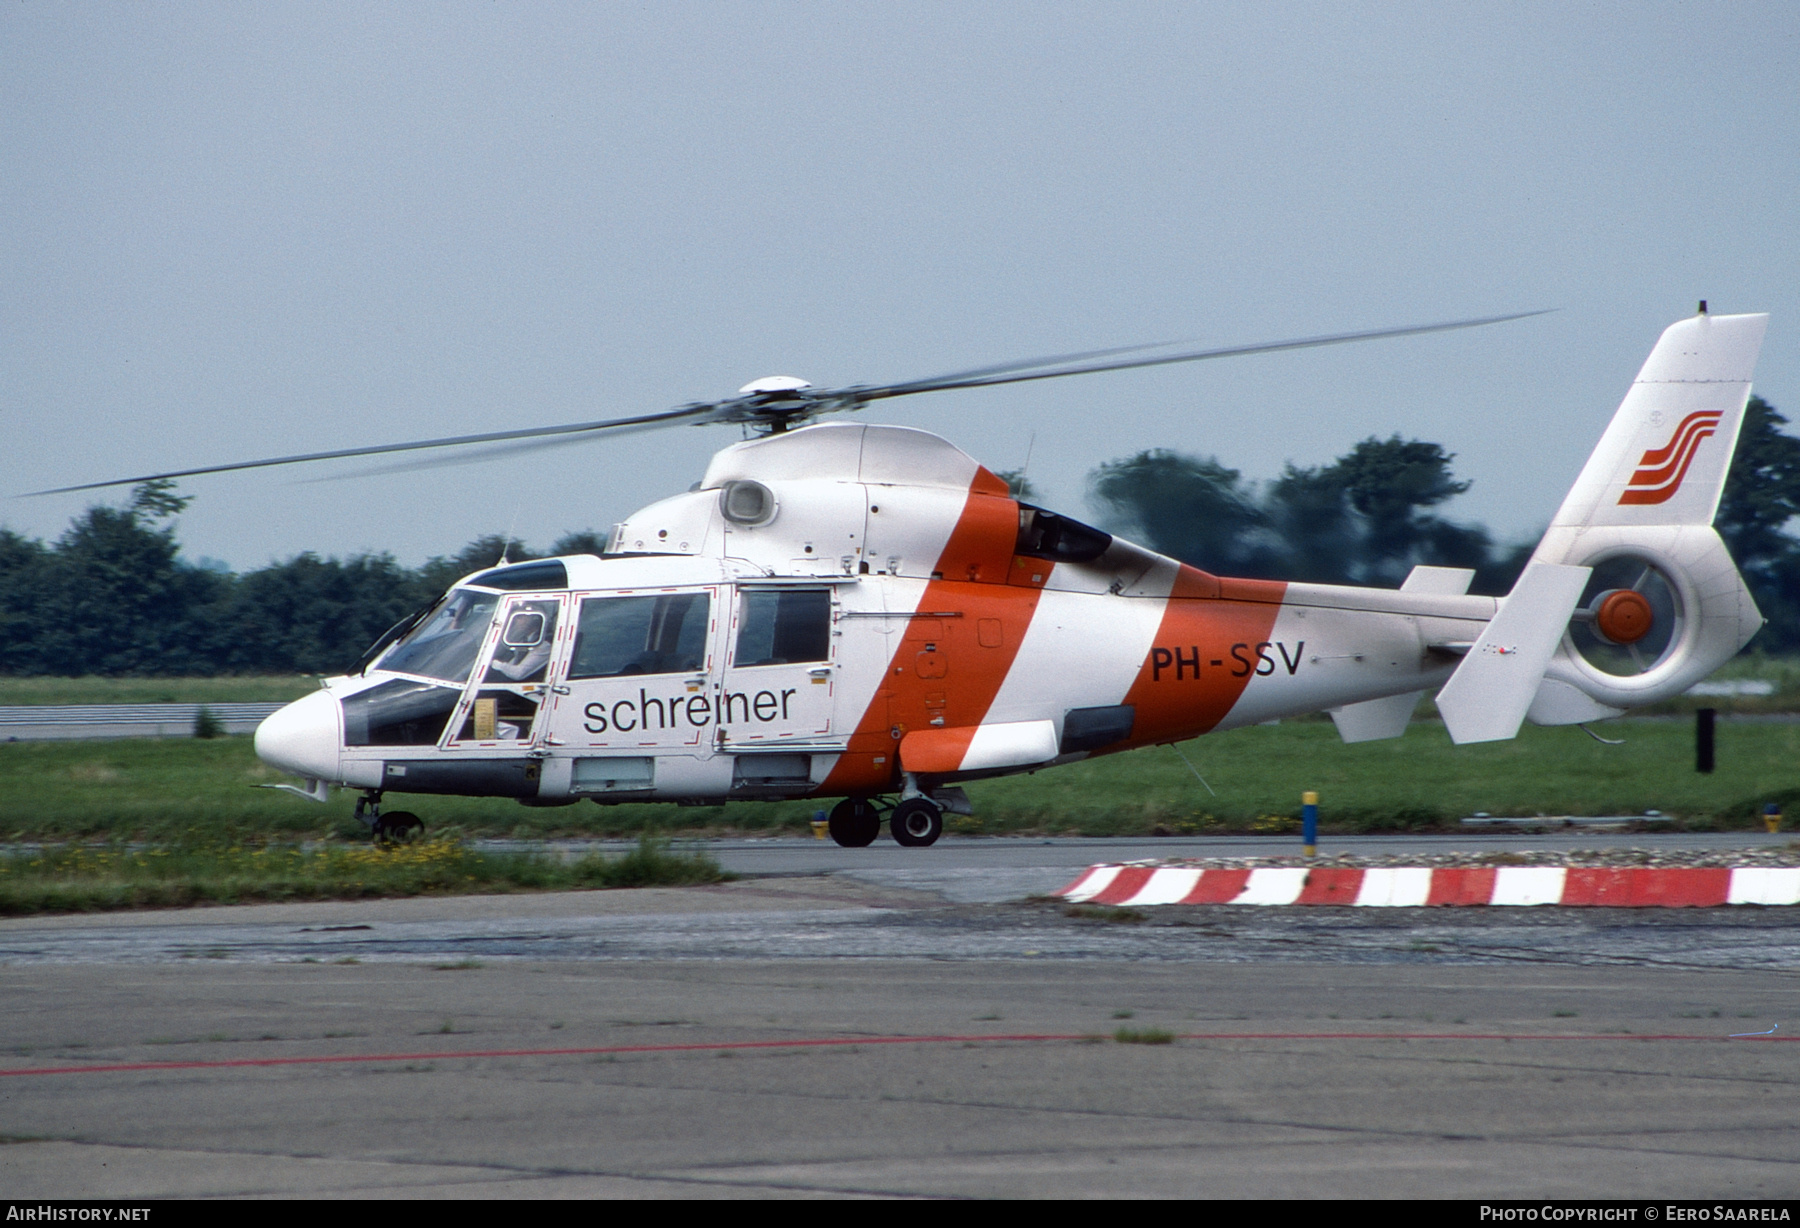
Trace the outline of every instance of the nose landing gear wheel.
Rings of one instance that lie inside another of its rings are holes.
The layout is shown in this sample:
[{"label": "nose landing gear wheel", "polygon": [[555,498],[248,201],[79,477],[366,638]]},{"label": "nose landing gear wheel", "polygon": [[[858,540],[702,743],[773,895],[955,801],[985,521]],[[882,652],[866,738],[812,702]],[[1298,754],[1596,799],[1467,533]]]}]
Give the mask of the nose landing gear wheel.
[{"label": "nose landing gear wheel", "polygon": [[922,796],[901,801],[890,816],[890,831],[896,843],[906,847],[924,847],[933,844],[943,832],[942,810],[936,805]]},{"label": "nose landing gear wheel", "polygon": [[880,830],[880,818],[874,806],[867,798],[847,798],[836,805],[829,815],[828,828],[833,840],[841,846],[854,848],[867,847],[877,838]]},{"label": "nose landing gear wheel", "polygon": [[409,812],[397,811],[380,815],[375,822],[374,835],[376,843],[386,845],[400,845],[412,843],[422,832],[424,824],[419,817]]}]

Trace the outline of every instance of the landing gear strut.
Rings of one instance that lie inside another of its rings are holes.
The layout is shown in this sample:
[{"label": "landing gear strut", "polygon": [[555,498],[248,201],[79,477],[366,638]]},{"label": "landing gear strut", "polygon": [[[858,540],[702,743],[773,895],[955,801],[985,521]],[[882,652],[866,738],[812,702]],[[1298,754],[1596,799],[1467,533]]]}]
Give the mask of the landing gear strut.
[{"label": "landing gear strut", "polygon": [[370,829],[374,841],[379,845],[409,844],[422,833],[424,824],[417,815],[403,811],[381,813],[381,791],[367,789],[357,801],[353,817]]}]

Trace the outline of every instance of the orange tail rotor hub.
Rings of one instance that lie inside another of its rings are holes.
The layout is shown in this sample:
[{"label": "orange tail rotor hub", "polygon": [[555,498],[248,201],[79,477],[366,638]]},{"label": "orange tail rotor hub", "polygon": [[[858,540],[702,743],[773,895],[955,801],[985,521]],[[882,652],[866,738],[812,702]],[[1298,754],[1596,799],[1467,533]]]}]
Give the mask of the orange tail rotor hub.
[{"label": "orange tail rotor hub", "polygon": [[1654,620],[1654,612],[1649,602],[1641,593],[1621,588],[1606,594],[1599,603],[1594,616],[1594,627],[1604,639],[1616,644],[1627,645],[1638,642],[1651,630]]}]

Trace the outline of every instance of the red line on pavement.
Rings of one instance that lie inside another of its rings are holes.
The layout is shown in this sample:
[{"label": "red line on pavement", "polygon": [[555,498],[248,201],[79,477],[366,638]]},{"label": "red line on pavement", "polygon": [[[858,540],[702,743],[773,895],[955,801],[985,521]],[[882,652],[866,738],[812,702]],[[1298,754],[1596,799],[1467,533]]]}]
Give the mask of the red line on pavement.
[{"label": "red line on pavement", "polygon": [[[1103,1033],[1077,1034],[995,1034],[857,1037],[592,1047],[508,1049],[281,1057],[202,1061],[121,1063],[53,1067],[0,1069],[0,1078],[110,1072],[141,1072],[462,1059],[677,1053],[709,1051],[967,1043],[1045,1043],[1108,1039]],[[1800,1036],[1728,1036],[1720,1035],[1609,1033],[1590,1034],[1357,1032],[1235,1032],[1175,1034],[1174,1039],[1198,1041],[1278,1040],[1293,1041],[1334,1040],[1593,1041],[1722,1041],[1736,1039],[1781,1043],[1800,1041]]]}]

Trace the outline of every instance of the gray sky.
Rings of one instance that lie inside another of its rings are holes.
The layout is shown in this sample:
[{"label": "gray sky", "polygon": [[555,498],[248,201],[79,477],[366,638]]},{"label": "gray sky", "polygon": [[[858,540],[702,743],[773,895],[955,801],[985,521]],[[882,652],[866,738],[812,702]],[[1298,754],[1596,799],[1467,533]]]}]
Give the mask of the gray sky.
[{"label": "gray sky", "polygon": [[[1440,441],[1475,487],[1446,510],[1519,538],[1546,521],[1661,328],[1707,297],[1715,311],[1772,311],[1757,389],[1800,422],[1800,10],[1791,5],[533,4],[52,4],[28,0],[0,8],[0,495],[172,467],[659,410],[780,372],[827,384],[901,379],[1016,357],[1183,337],[1221,344],[1549,307],[1559,314],[1474,332],[910,399],[867,414],[943,433],[995,469],[1024,462],[1049,503],[1086,516],[1085,475],[1096,463],[1156,445],[1216,456],[1254,478],[1329,460],[1372,433]],[[391,551],[408,564],[508,527],[537,546],[687,487],[735,428],[683,428],[480,465],[317,483],[357,463],[188,480],[183,545],[245,569],[299,552]],[[53,538],[92,498],[0,499],[0,524]]]}]

